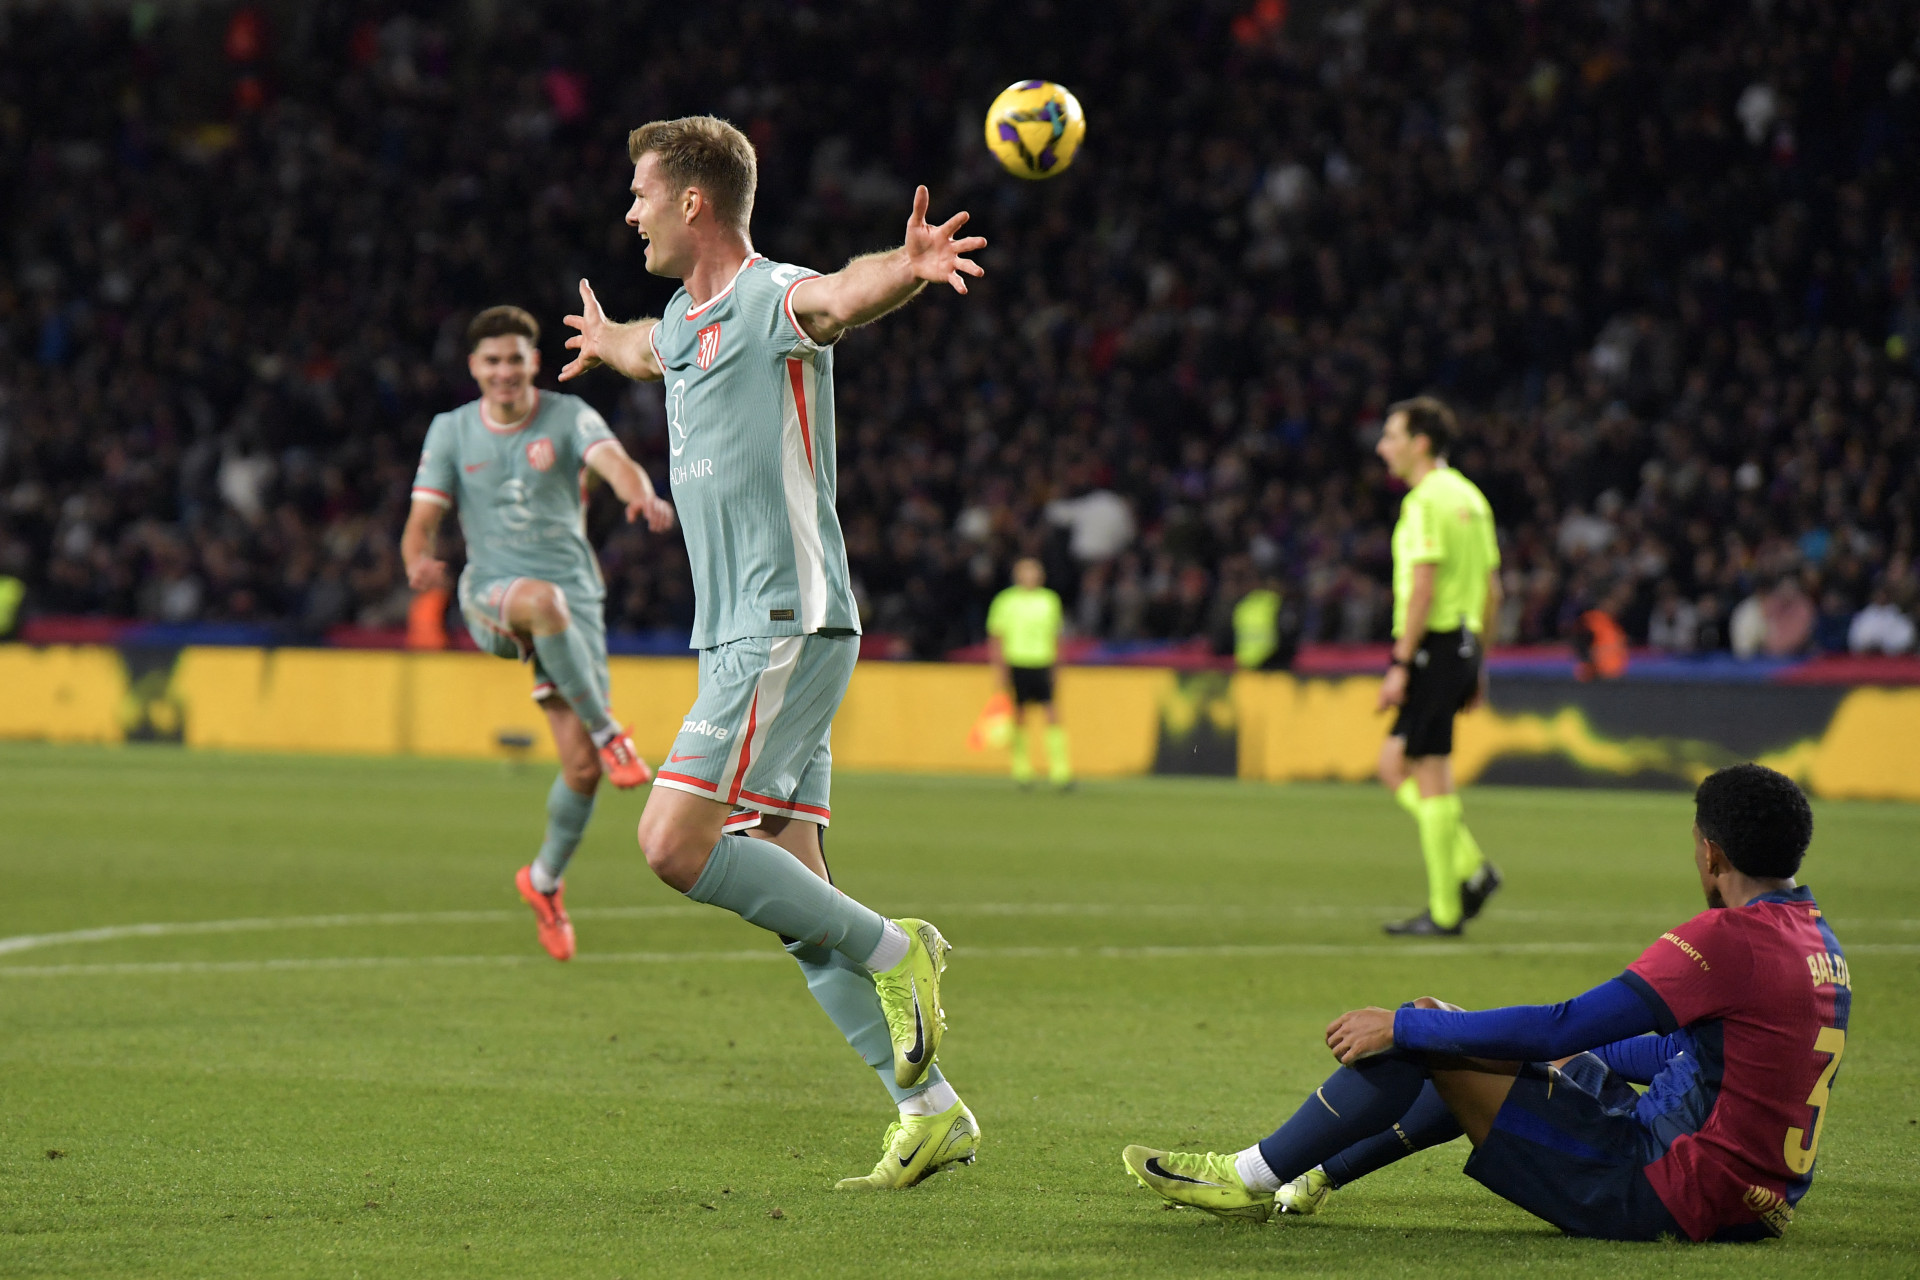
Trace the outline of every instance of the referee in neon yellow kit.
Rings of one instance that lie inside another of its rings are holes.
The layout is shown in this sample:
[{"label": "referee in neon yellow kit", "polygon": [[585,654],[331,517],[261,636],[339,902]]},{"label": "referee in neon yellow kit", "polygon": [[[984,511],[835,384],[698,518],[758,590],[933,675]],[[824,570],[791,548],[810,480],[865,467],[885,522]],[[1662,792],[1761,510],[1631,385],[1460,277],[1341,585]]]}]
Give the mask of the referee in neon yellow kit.
[{"label": "referee in neon yellow kit", "polygon": [[1014,702],[1014,725],[1011,742],[1013,779],[1023,787],[1032,784],[1034,772],[1025,725],[1027,709],[1036,703],[1043,708],[1047,722],[1046,741],[1050,783],[1061,790],[1072,786],[1073,779],[1066,731],[1059,720],[1054,691],[1058,641],[1064,623],[1060,596],[1044,586],[1045,572],[1039,560],[1029,557],[1017,561],[1013,570],[1014,584],[998,594],[990,605],[986,625],[990,657],[1001,685]]},{"label": "referee in neon yellow kit", "polygon": [[1456,936],[1502,882],[1497,869],[1487,860],[1464,823],[1451,769],[1454,717],[1480,702],[1485,692],[1482,641],[1500,607],[1499,556],[1491,508],[1479,488],[1447,464],[1447,453],[1459,434],[1453,411],[1434,397],[1423,396],[1391,406],[1376,451],[1391,473],[1409,486],[1392,537],[1394,608],[1392,662],[1379,693],[1379,709],[1399,708],[1379,758],[1379,778],[1416,821],[1429,884],[1429,908],[1414,917],[1384,926],[1391,935]]}]

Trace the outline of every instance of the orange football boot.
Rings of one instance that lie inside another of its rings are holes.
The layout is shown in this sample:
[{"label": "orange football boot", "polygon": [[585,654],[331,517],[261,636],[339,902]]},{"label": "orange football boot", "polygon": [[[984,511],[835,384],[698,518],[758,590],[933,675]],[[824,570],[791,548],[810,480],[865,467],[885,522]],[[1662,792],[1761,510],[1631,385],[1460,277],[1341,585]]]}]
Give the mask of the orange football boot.
[{"label": "orange football boot", "polygon": [[638,753],[628,732],[623,728],[605,745],[598,748],[599,758],[606,776],[619,789],[629,789],[652,782],[653,774],[647,763]]},{"label": "orange football boot", "polygon": [[568,961],[575,954],[575,934],[563,902],[564,882],[559,883],[551,894],[542,894],[533,884],[530,864],[518,870],[515,883],[520,894],[532,909],[536,917],[539,939],[545,950],[557,960]]}]

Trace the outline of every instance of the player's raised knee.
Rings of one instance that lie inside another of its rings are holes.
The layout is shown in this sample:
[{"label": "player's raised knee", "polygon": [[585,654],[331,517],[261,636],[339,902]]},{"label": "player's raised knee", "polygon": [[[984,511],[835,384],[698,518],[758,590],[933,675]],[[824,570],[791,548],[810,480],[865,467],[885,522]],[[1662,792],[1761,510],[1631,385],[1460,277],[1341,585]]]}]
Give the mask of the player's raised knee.
[{"label": "player's raised knee", "polygon": [[528,580],[521,583],[516,590],[518,601],[532,629],[538,633],[552,634],[565,629],[571,622],[570,612],[564,593],[555,585],[544,581]]},{"label": "player's raised knee", "polygon": [[711,843],[703,845],[681,824],[656,816],[651,808],[642,815],[637,831],[638,842],[649,867],[662,882],[683,892],[691,888],[698,877],[712,848]]}]

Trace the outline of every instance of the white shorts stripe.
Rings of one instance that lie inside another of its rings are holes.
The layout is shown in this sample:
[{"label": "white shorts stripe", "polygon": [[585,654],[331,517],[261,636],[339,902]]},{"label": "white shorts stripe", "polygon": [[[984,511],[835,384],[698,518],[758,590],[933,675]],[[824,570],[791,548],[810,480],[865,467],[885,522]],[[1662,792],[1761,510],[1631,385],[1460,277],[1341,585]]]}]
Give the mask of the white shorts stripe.
[{"label": "white shorts stripe", "polygon": [[783,706],[788,688],[803,648],[805,636],[773,637],[769,642],[769,662],[757,680],[751,705],[751,732],[738,735],[730,750],[722,772],[718,798],[734,803],[753,760],[763,754],[769,733]]}]

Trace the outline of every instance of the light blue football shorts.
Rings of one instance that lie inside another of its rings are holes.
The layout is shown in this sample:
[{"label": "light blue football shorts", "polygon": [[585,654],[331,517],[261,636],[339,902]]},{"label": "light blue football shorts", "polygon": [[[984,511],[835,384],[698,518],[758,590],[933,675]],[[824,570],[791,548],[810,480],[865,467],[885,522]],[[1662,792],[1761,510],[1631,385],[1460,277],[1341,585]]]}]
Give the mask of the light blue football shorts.
[{"label": "light blue football shorts", "polygon": [[[508,627],[504,614],[507,594],[515,583],[525,580],[523,576],[477,579],[469,572],[462,572],[456,592],[469,634],[479,649],[497,656],[532,663],[535,683],[531,695],[536,702],[558,695],[555,684],[540,664],[531,646],[525,643]],[[604,701],[610,701],[610,683],[603,607],[599,601],[579,599],[564,590],[572,620],[570,626],[579,632],[593,656],[595,677]]]},{"label": "light blue football shorts", "polygon": [[737,812],[724,824],[729,832],[755,825],[762,813],[828,825],[830,818],[831,724],[845,694],[858,656],[859,636],[818,635],[744,638],[699,651],[699,691],[667,758],[656,771],[654,784],[733,804]]}]

